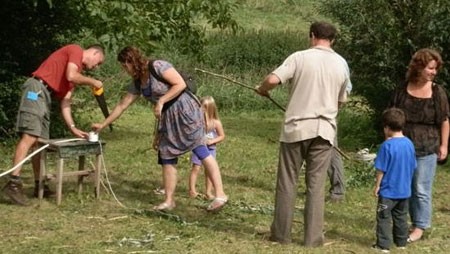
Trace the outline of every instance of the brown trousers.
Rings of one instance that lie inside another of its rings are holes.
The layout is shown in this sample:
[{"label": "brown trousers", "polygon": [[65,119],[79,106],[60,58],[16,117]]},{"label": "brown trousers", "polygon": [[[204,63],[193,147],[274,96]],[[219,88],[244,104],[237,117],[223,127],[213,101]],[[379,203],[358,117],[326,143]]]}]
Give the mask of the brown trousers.
[{"label": "brown trousers", "polygon": [[280,143],[279,160],[276,188],[274,219],[271,228],[271,240],[283,243],[290,243],[292,239],[291,234],[297,191],[298,178],[303,162],[306,162],[305,180],[306,182],[306,198],[304,212],[304,245],[308,247],[315,247],[323,245],[324,238],[323,234],[325,197],[325,183],[327,176],[327,170],[330,166],[330,162],[332,153],[332,145],[327,141],[320,137],[294,143]]}]

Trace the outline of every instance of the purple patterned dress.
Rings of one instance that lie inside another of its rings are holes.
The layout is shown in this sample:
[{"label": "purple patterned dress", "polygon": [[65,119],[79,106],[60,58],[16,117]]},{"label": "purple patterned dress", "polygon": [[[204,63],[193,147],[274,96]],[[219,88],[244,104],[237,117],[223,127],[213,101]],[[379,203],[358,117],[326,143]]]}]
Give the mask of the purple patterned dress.
[{"label": "purple patterned dress", "polygon": [[[159,152],[162,159],[171,159],[190,151],[200,145],[205,144],[205,129],[204,117],[200,106],[196,100],[186,93],[182,93],[178,98],[168,109],[162,112],[160,122],[158,129],[160,136]],[[148,83],[138,91],[133,82],[128,88],[128,92],[134,94],[141,94],[154,105],[170,88],[170,85],[160,82],[149,73],[150,77]],[[161,76],[168,69],[173,67],[170,63],[160,60],[155,60],[154,65],[156,73]]]}]

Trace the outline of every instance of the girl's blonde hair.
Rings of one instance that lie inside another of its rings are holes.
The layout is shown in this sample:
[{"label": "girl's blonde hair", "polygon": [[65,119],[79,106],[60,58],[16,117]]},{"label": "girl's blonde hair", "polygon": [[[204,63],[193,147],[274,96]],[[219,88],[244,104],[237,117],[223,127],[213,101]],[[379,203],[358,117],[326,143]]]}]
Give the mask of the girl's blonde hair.
[{"label": "girl's blonde hair", "polygon": [[211,96],[205,96],[200,99],[201,104],[204,109],[206,124],[207,129],[210,130],[212,127],[212,121],[215,120],[220,120],[216,104],[214,98]]}]

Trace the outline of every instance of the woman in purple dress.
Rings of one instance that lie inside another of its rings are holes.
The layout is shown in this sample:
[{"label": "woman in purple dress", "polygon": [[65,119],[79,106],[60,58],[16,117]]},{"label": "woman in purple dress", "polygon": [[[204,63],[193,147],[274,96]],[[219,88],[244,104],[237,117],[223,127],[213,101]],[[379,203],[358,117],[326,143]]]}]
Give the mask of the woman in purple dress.
[{"label": "woman in purple dress", "polygon": [[[158,150],[158,163],[162,165],[165,196],[165,201],[153,208],[157,210],[170,210],[176,207],[174,194],[177,181],[177,157],[185,153],[192,151],[200,158],[211,179],[215,192],[215,198],[207,208],[208,211],[218,211],[226,204],[228,199],[223,190],[221,175],[217,162],[210,154],[206,145],[205,134],[205,124],[199,101],[185,91],[186,84],[182,77],[170,63],[162,60],[151,61],[147,58],[135,47],[128,46],[121,50],[118,56],[118,60],[124,69],[133,79],[133,83],[129,85],[127,94],[115,108],[107,119],[103,123],[92,124],[95,130],[99,131],[114,121],[141,95],[152,103],[155,117],[159,123],[158,132],[153,143],[154,148]],[[154,69],[153,75],[149,67]]]}]

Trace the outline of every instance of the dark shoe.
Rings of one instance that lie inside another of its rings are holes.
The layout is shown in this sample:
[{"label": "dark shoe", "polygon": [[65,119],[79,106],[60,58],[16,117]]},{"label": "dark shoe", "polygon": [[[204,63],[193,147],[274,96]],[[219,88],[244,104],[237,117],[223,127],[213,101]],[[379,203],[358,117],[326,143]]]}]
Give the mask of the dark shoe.
[{"label": "dark shoe", "polygon": [[21,182],[8,181],[6,185],[4,186],[2,190],[4,194],[8,197],[15,203],[19,205],[25,206],[29,206],[27,199],[23,193],[23,187]]},{"label": "dark shoe", "polygon": [[372,244],[372,249],[376,250],[377,251],[384,253],[390,253],[390,250],[388,249],[383,248],[375,244],[373,246]]},{"label": "dark shoe", "polygon": [[[46,198],[51,198],[55,196],[57,194],[54,191],[50,190],[49,186],[46,183],[44,186],[44,190],[43,197]],[[39,190],[39,186],[37,185],[35,185],[34,192],[33,196],[36,198],[38,198]]]}]

